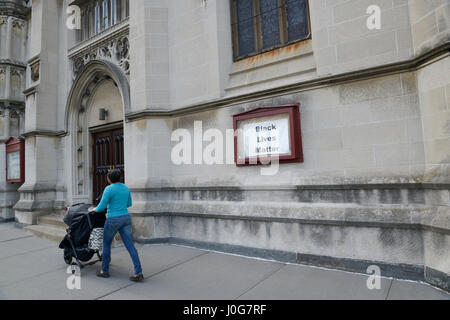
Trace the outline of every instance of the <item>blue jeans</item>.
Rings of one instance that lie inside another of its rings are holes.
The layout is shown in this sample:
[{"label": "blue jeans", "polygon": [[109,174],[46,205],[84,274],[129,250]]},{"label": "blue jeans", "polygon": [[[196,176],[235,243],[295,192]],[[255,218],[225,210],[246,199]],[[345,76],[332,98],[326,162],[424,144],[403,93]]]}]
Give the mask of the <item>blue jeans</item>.
[{"label": "blue jeans", "polygon": [[124,215],[124,216],[109,218],[106,221],[104,228],[103,246],[102,259],[102,269],[104,273],[109,272],[109,266],[111,258],[111,245],[115,235],[119,232],[124,244],[130,255],[133,262],[136,275],[142,273],[142,269],[138,253],[133,243],[132,234],[132,221],[130,215]]}]

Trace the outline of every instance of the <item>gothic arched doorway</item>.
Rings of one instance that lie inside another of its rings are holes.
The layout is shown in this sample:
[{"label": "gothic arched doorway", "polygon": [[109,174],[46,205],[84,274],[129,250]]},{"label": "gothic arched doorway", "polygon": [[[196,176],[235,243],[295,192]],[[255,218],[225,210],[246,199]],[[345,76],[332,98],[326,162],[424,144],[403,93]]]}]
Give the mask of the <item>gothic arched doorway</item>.
[{"label": "gothic arched doorway", "polygon": [[129,86],[128,81],[120,69],[111,63],[104,61],[92,61],[85,66],[75,81],[70,94],[66,116],[66,127],[69,134],[66,140],[67,149],[72,151],[66,162],[70,172],[67,190],[71,203],[84,202],[95,203],[97,198],[101,195],[106,184],[106,175],[110,169],[117,168],[123,171],[124,165],[124,132],[123,126],[126,110],[129,110]]}]

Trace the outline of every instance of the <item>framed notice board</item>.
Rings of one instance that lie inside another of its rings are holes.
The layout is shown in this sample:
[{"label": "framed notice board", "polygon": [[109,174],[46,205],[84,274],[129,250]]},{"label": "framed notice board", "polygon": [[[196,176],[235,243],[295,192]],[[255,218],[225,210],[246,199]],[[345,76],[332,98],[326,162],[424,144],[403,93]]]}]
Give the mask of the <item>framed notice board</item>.
[{"label": "framed notice board", "polygon": [[25,140],[15,137],[11,137],[6,143],[6,182],[25,182]]},{"label": "framed notice board", "polygon": [[300,121],[300,103],[271,107],[264,107],[238,114],[233,116],[234,129],[235,133],[234,142],[235,162],[237,166],[259,165],[267,162],[267,160],[277,157],[280,163],[303,162],[303,156]]}]

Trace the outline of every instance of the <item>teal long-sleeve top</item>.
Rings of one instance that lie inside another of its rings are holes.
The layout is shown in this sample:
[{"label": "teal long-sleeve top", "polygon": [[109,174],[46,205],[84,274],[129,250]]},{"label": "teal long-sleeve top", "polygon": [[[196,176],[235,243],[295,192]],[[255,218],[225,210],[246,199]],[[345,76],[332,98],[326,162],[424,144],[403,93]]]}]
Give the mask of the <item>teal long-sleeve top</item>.
[{"label": "teal long-sleeve top", "polygon": [[132,201],[131,194],[129,189],[126,185],[121,183],[118,183],[107,186],[104,191],[100,204],[96,208],[95,212],[104,212],[107,207],[108,211],[107,214],[108,218],[117,217],[129,214],[128,208],[132,206]]}]

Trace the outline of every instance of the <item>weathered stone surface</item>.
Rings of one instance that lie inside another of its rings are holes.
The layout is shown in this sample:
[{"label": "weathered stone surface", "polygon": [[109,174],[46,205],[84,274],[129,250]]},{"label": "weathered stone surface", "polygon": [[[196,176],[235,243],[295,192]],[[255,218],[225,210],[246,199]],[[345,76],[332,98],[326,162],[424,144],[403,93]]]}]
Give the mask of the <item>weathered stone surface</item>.
[{"label": "weathered stone surface", "polygon": [[441,0],[426,2],[418,0],[412,0],[409,7],[412,25],[412,32],[414,43],[414,48],[417,53],[419,53],[431,48],[438,46],[441,42],[449,39],[450,33],[450,16],[449,5],[445,0]]},{"label": "weathered stone surface", "polygon": [[[92,201],[93,173],[91,133],[124,123],[126,182],[133,191],[134,234],[139,241],[176,238],[187,241],[197,241],[327,257],[412,265],[434,274],[448,274],[447,255],[438,244],[448,248],[447,234],[449,229],[448,200],[450,137],[450,85],[448,57],[411,63],[432,50],[449,44],[449,5],[446,1],[398,0],[342,0],[309,1],[312,38],[246,59],[233,62],[232,33],[229,1],[208,1],[206,7],[198,0],[134,0],[130,2],[130,17],[83,42],[77,42],[76,32],[69,31],[57,13],[65,12],[67,1],[31,1],[31,21],[26,21],[22,11],[10,17],[0,13],[0,137],[26,135],[26,181],[17,194],[18,185],[0,184],[0,220],[14,217],[19,225],[36,224],[42,216],[62,209],[65,205]],[[233,115],[259,107],[276,106],[300,102],[304,163],[281,164],[277,174],[269,177],[261,175],[260,166],[236,167],[233,163],[225,165],[173,165],[170,152],[176,143],[170,138],[175,129],[185,129],[194,137],[194,122],[202,121],[203,130],[216,129],[223,133],[233,128]],[[382,28],[374,31],[367,28],[367,8],[372,4],[381,8]],[[8,112],[26,101],[26,114]],[[99,109],[108,109],[109,115],[105,121],[98,119]],[[0,163],[6,163],[4,146],[0,142]],[[0,170],[0,182],[5,180],[4,165]]]}]

